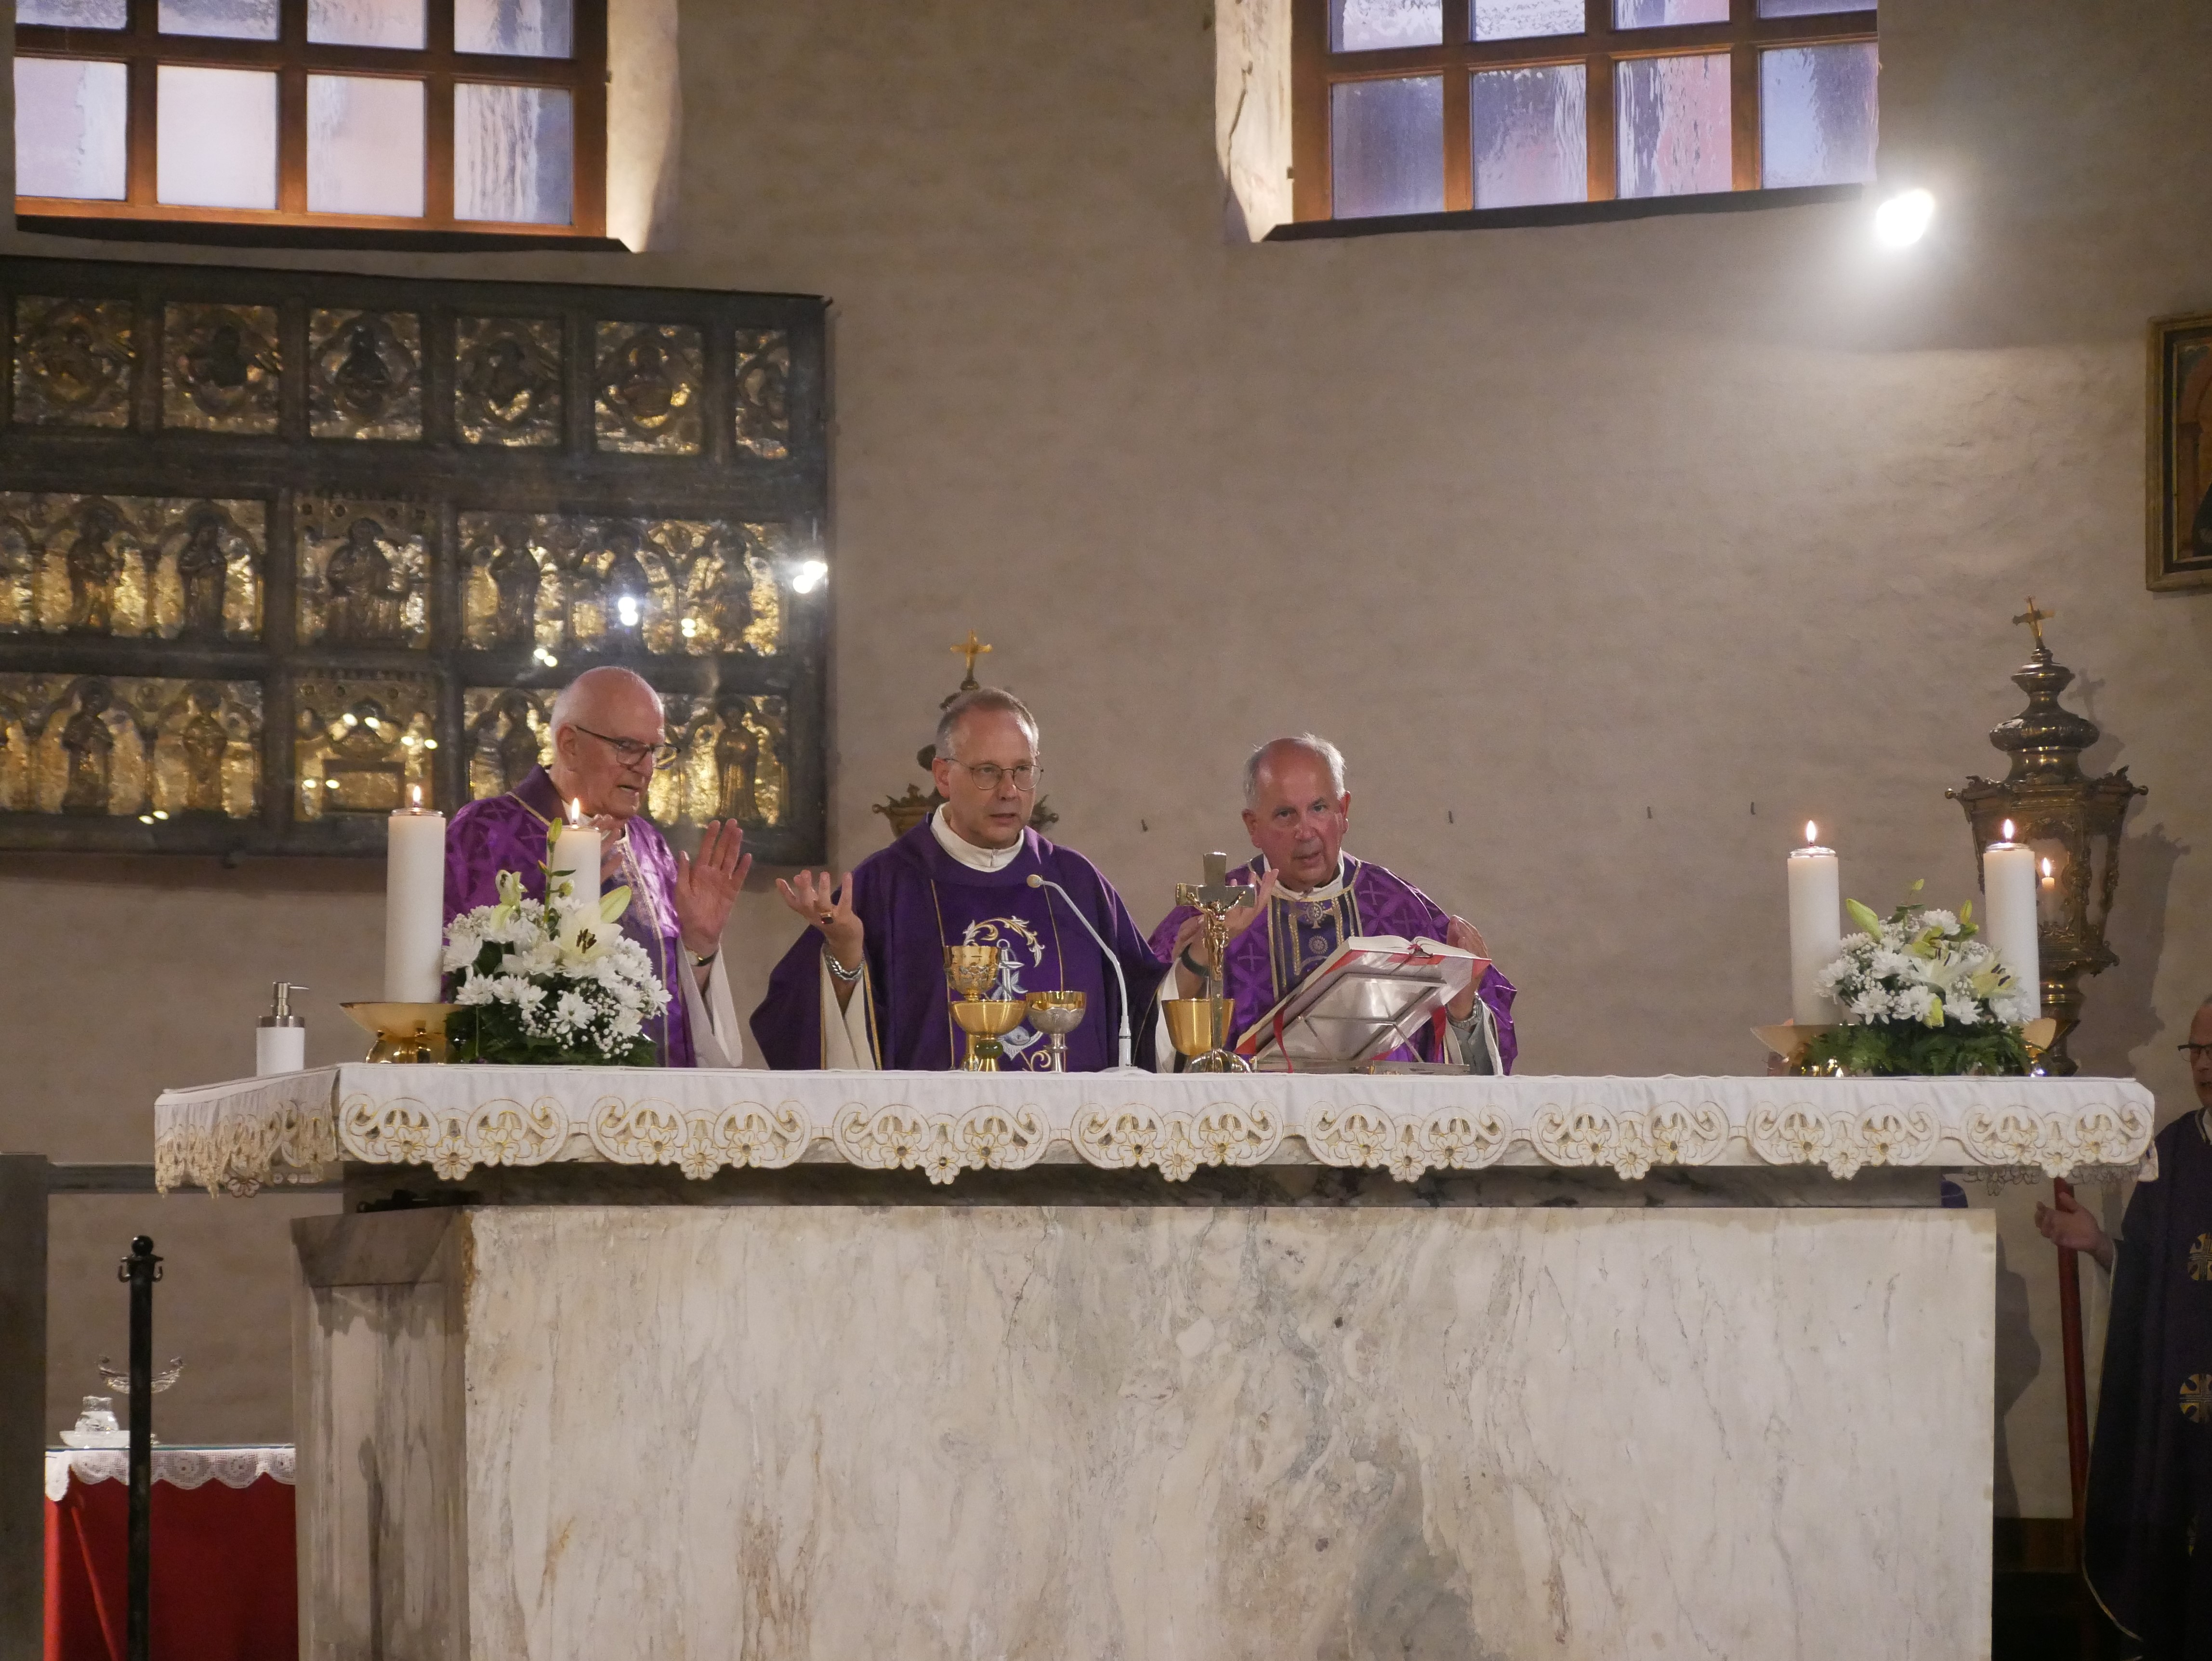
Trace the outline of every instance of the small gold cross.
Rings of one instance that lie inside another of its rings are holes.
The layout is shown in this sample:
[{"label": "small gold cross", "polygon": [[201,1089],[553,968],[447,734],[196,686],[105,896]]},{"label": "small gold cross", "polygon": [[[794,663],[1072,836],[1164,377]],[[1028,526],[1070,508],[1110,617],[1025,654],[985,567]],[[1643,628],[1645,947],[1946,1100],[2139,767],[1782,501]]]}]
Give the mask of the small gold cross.
[{"label": "small gold cross", "polygon": [[2191,1375],[2184,1381],[2179,1392],[2179,1406],[2181,1413],[2193,1422],[2202,1424],[2212,1420],[2212,1374],[2198,1373]]},{"label": "small gold cross", "polygon": [[974,675],[975,660],[981,655],[991,652],[994,648],[990,644],[981,642],[975,630],[971,629],[963,642],[955,644],[951,649],[954,654],[964,655],[965,669],[962,690],[973,690],[975,684]]},{"label": "small gold cross", "polygon": [[2030,626],[2036,648],[2041,648],[2044,644],[2040,626],[2041,622],[2053,619],[2058,614],[2054,611],[2039,611],[2032,595],[2027,597],[2028,611],[2012,618],[2013,624],[2027,624]]}]

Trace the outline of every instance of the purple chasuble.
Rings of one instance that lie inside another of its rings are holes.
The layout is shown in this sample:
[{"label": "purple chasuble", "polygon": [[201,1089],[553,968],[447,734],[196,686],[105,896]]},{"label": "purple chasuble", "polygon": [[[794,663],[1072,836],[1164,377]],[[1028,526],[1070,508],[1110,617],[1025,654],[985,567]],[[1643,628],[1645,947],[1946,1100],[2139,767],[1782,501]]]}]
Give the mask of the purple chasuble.
[{"label": "purple chasuble", "polygon": [[2178,1661],[2212,1655],[2212,1141],[2202,1108],[2170,1124],[2154,1138],[2157,1177],[2137,1183],[2124,1215],[2113,1269],[2100,1401],[2087,1484],[2082,1551],[2085,1576],[2108,1615],[2140,1644],[2143,1661]]},{"label": "purple chasuble", "polygon": [[[1279,888],[1267,918],[1255,922],[1229,945],[1224,972],[1224,994],[1234,1001],[1232,1030],[1240,1034],[1323,964],[1350,938],[1378,934],[1443,940],[1450,918],[1424,893],[1381,866],[1340,855],[1341,871],[1348,879],[1337,897],[1309,902]],[[1485,970],[1476,992],[1495,1017],[1500,1062],[1509,1074],[1518,1052],[1510,1013],[1516,990],[1492,964]],[[1171,952],[1176,934],[1194,910],[1178,906],[1152,932],[1152,946],[1163,958]],[[1411,1052],[1427,1061],[1441,1060],[1433,1029],[1422,1033]],[[1255,882],[1265,867],[1264,858],[1257,857],[1230,873],[1231,881]]]},{"label": "purple chasuble", "polygon": [[[1066,989],[1085,994],[1086,1018],[1066,1039],[1070,1071],[1099,1071],[1117,1063],[1121,998],[1097,946],[1057,893],[1026,885],[1033,873],[1060,885],[1115,951],[1127,982],[1139,1062],[1143,1062],[1146,1014],[1166,964],[1151,952],[1115,890],[1088,860],[1025,829],[1022,849],[995,873],[972,869],[945,854],[927,820],[861,863],[852,873],[854,910],[862,924],[872,1001],[869,1012],[879,1066],[892,1070],[946,1070],[965,1057],[965,1035],[953,1021],[942,952],[951,944],[994,944],[1002,947],[999,996]],[[819,1068],[823,1056],[822,936],[810,927],[779,963],[750,1025],[769,1067],[781,1069]],[[1025,1024],[1002,1038],[1002,1068],[1048,1067],[1047,1040]]]},{"label": "purple chasuble", "polygon": [[[447,923],[462,911],[497,902],[496,879],[503,869],[517,872],[527,897],[544,899],[549,828],[563,812],[563,804],[545,769],[541,764],[509,794],[467,804],[455,814],[447,835],[444,910]],[[673,902],[677,866],[660,832],[641,816],[628,820],[623,871],[611,885],[629,885],[633,897],[619,923],[623,933],[646,950],[671,998],[665,1013],[647,1019],[643,1031],[654,1044],[659,1066],[698,1066],[687,1009],[677,975],[690,973]]]}]

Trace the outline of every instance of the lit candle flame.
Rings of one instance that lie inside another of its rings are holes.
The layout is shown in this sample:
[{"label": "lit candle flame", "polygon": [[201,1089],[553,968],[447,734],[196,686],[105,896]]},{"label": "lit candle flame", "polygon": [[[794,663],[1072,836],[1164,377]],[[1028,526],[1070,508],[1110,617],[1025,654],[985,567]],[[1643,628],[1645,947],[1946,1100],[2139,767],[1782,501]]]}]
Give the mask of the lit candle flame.
[{"label": "lit candle flame", "polygon": [[2051,879],[2053,873],[2053,863],[2051,858],[2045,857],[2041,861],[2041,871],[2043,877],[2046,879]]},{"label": "lit candle flame", "polygon": [[2014,821],[2008,819],[2002,823],[2001,840],[2008,843],[2013,841],[2015,834]]},{"label": "lit candle flame", "polygon": [[1808,847],[1817,843],[1817,824],[1812,821],[1808,821],[1805,829],[1805,839]]},{"label": "lit candle flame", "polygon": [[412,811],[421,812],[422,806],[422,787],[418,784],[410,787]]},{"label": "lit candle flame", "polygon": [[583,814],[580,799],[571,799],[568,806],[566,821],[570,827],[580,828],[583,823]]}]

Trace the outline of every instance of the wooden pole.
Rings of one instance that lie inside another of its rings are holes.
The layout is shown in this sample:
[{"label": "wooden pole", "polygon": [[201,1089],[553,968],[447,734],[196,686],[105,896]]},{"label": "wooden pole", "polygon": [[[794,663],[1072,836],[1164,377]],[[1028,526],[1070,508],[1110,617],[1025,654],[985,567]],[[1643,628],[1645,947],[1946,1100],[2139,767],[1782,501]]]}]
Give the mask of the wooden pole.
[{"label": "wooden pole", "polygon": [[131,1255],[120,1262],[118,1278],[130,1286],[129,1333],[130,1414],[128,1477],[128,1547],[125,1661],[149,1661],[150,1638],[150,1517],[153,1372],[151,1330],[154,1283],[161,1278],[161,1259],[155,1254],[151,1239],[143,1236],[132,1239]]},{"label": "wooden pole", "polygon": [[[2086,1403],[2086,1378],[2077,1252],[2063,1247],[2057,1249],[2062,1343],[2072,1518],[2077,1542],[2082,1529],[2089,1438]],[[2063,1179],[2054,1179],[2054,1198],[2062,1201],[2074,1195],[2070,1184]]]}]

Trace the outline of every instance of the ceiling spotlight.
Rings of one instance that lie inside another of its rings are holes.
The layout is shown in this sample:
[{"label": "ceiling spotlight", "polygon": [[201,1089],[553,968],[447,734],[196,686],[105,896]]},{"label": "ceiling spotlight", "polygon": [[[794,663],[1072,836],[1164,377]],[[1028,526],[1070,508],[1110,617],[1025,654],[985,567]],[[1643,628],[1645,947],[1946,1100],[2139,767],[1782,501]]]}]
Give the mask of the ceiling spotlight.
[{"label": "ceiling spotlight", "polygon": [[1929,191],[1916,188],[1899,193],[1882,202],[1875,211],[1874,227],[1876,238],[1887,246],[1902,248],[1918,242],[1929,229],[1936,210],[1936,200]]},{"label": "ceiling spotlight", "polygon": [[810,593],[821,585],[827,575],[828,568],[825,562],[818,559],[809,559],[800,563],[795,570],[791,585],[794,592],[803,594]]}]

